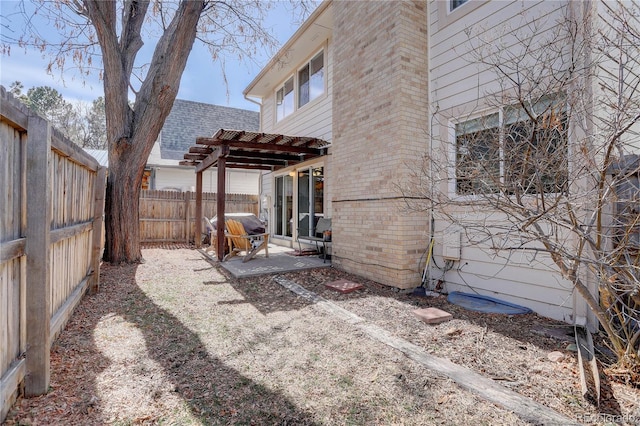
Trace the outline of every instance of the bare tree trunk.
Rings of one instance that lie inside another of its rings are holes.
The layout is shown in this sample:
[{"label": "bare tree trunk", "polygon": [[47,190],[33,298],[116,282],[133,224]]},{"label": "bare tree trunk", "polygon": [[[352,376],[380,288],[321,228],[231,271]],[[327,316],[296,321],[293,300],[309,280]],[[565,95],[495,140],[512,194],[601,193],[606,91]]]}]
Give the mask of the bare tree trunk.
[{"label": "bare tree trunk", "polygon": [[84,0],[86,12],[95,28],[101,46],[104,69],[105,108],[109,149],[109,171],[106,196],[105,215],[106,237],[104,259],[116,263],[141,261],[139,218],[139,198],[144,167],[154,144],[177,95],[181,77],[196,36],[198,22],[205,6],[205,1],[181,1],[172,20],[157,43],[147,75],[138,92],[132,109],[128,102],[129,84],[136,55],[142,46],[140,32],[150,1],[126,1],[120,36],[116,32],[118,28],[115,3],[98,0]]},{"label": "bare tree trunk", "polygon": [[139,201],[144,163],[139,167],[140,160],[133,154],[124,152],[119,155],[110,153],[110,163],[115,165],[109,169],[109,176],[107,182],[105,206],[105,219],[106,235],[104,259],[115,263],[126,262],[141,262],[139,214]]}]

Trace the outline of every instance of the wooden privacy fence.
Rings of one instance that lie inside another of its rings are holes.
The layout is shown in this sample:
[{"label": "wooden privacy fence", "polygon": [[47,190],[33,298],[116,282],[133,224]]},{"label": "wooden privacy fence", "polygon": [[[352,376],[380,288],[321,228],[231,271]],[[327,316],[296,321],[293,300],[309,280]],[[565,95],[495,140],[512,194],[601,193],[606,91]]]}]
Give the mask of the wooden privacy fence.
[{"label": "wooden privacy fence", "polygon": [[[140,212],[141,242],[195,242],[195,220],[196,192],[185,192],[150,190],[142,190],[140,200]],[[246,212],[258,215],[258,196],[243,194],[226,194],[226,212]],[[213,193],[203,193],[203,214],[210,219],[216,215],[217,194]]]},{"label": "wooden privacy fence", "polygon": [[62,329],[75,307],[89,287],[97,290],[101,250],[106,170],[81,149],[67,140],[44,119],[34,114],[0,87],[0,404],[0,422],[4,419],[23,383],[26,396],[43,394],[48,391],[50,375],[50,347],[55,337]]}]

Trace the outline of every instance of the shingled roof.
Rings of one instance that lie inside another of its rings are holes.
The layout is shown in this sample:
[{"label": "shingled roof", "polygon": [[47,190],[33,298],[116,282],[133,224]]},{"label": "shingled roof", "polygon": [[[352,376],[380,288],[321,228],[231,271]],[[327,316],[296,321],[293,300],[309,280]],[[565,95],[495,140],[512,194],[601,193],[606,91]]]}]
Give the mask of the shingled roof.
[{"label": "shingled roof", "polygon": [[250,131],[259,131],[259,113],[254,111],[176,99],[172,109],[164,124],[161,134],[160,146],[162,159],[183,160],[184,153],[188,151],[190,146],[194,144],[197,137],[210,137],[221,128],[242,129]]}]

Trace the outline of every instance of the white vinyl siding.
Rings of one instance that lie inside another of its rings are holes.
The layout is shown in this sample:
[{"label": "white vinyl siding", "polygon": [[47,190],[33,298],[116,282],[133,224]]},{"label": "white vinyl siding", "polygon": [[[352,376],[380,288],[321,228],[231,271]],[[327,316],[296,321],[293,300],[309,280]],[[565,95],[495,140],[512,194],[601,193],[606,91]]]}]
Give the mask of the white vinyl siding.
[{"label": "white vinyl siding", "polygon": [[[496,73],[478,64],[473,58],[478,52],[478,36],[490,40],[506,34],[510,30],[517,30],[534,18],[539,18],[542,31],[558,22],[564,14],[561,9],[566,2],[534,1],[495,1],[483,2],[477,0],[463,5],[449,15],[460,14],[459,18],[446,20],[448,2],[430,1],[429,29],[430,44],[429,57],[430,87],[430,102],[437,115],[433,120],[432,137],[434,152],[448,151],[450,167],[455,164],[455,123],[461,123],[494,113],[499,110],[495,97],[490,95],[502,93]],[[508,259],[494,254],[487,248],[471,244],[463,238],[460,261],[454,269],[446,273],[444,279],[447,291],[476,292],[530,307],[539,314],[560,320],[571,321],[575,302],[571,284],[560,277],[553,263],[547,256],[539,255],[534,259],[524,251],[512,253]],[[442,253],[443,236],[449,232],[452,224],[436,215],[435,228],[437,243],[434,257],[439,264],[443,264]],[[455,169],[444,170],[439,190],[450,193],[455,192]],[[485,222],[490,215],[478,215],[477,222]],[[512,44],[507,43],[502,49],[513,49],[516,42],[514,37]],[[437,141],[453,144],[453,148],[442,145]],[[467,221],[471,213],[461,211]],[[452,208],[449,213],[456,213]]]},{"label": "white vinyl siding", "polygon": [[[559,8],[565,3],[554,1],[510,1],[488,1],[460,19],[439,29],[438,7],[447,7],[445,2],[432,2],[430,18],[431,24],[430,66],[432,99],[437,99],[441,110],[460,105],[477,102],[479,97],[485,94],[500,91],[495,71],[482,68],[472,60],[473,54],[470,45],[470,38],[466,31],[473,31],[472,41],[480,37],[487,39],[505,34],[510,28],[517,29],[526,22],[534,17],[539,17],[539,23],[550,26],[558,22],[558,13],[561,17],[563,13]],[[505,49],[512,48],[516,43],[515,38],[512,45],[505,45]]]},{"label": "white vinyl siding", "polygon": [[263,99],[262,103],[261,114],[262,131],[266,133],[278,133],[290,135],[318,137],[327,141],[331,142],[332,114],[332,49],[330,43],[323,48],[324,61],[325,85],[324,93],[301,108],[297,109],[294,113],[282,120],[277,120],[276,111],[276,92],[274,91],[272,96]]},{"label": "white vinyl siding", "polygon": [[[513,254],[507,263],[504,258],[492,256],[488,250],[468,244],[464,239],[463,232],[462,251],[461,270],[448,272],[445,278],[447,291],[476,292],[513,303],[527,306],[543,316],[570,322],[572,318],[572,306],[573,300],[571,283],[560,279],[559,275],[550,268],[541,258],[534,260],[532,255],[522,252]],[[436,225],[436,234],[437,242],[442,242],[442,231],[447,232],[443,227],[441,222]],[[479,217],[478,221],[486,218]],[[438,257],[437,262],[442,262]]]},{"label": "white vinyl siding", "polygon": [[[276,111],[276,93],[262,100],[261,115],[261,131],[267,133],[276,133],[290,135],[318,137],[331,143],[332,133],[332,50],[330,41],[322,50],[324,58],[324,67],[323,71],[326,75],[324,79],[325,85],[324,93],[284,120],[277,120]],[[263,219],[268,219],[268,227],[271,234],[271,239],[281,245],[291,246],[292,242],[291,238],[285,239],[276,235],[275,212],[276,198],[275,177],[282,174],[281,170],[275,173],[264,173],[262,177],[261,201],[268,205],[268,210],[262,211]],[[329,195],[325,192],[324,203],[325,214],[330,218],[331,206]],[[324,164],[326,177],[328,174],[329,157]],[[330,191],[330,185],[326,185],[326,191]],[[271,217],[267,217],[269,212],[271,213]]]},{"label": "white vinyl siding", "polygon": [[[155,167],[154,189],[161,190],[170,189],[174,189],[182,191],[195,191],[195,183],[196,179],[193,167],[184,169],[175,167]],[[249,194],[257,195],[259,192],[259,172],[255,171],[248,171],[232,169],[226,171],[226,193]],[[213,193],[217,192],[217,168],[213,167],[203,172],[203,192],[208,192]]]}]

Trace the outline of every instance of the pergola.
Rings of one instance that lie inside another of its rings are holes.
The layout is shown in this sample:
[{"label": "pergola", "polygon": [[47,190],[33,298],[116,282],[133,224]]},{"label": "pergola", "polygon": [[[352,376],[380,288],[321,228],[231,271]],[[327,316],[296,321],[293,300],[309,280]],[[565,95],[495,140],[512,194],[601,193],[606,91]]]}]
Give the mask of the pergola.
[{"label": "pergola", "polygon": [[218,259],[222,260],[224,256],[224,246],[226,183],[226,169],[229,168],[273,171],[300,163],[326,154],[329,143],[321,139],[310,137],[289,136],[281,134],[271,134],[248,131],[219,129],[212,137],[197,137],[195,143],[184,156],[184,160],[179,165],[195,166],[196,178],[196,216],[195,227],[197,248],[201,246],[202,222],[203,217],[202,206],[202,176],[204,171],[211,167],[217,166],[217,242],[216,251]]}]

